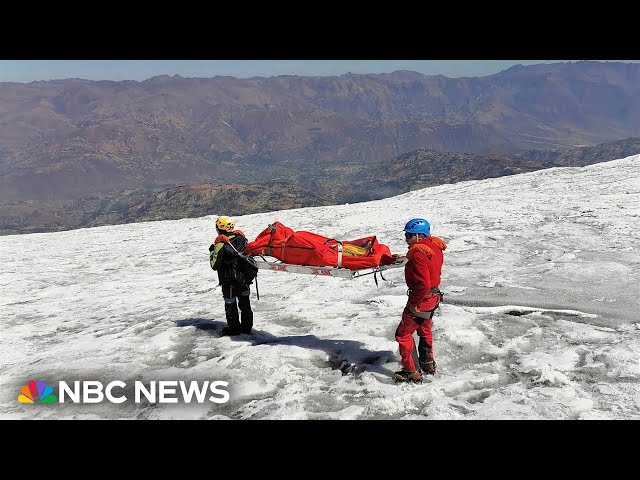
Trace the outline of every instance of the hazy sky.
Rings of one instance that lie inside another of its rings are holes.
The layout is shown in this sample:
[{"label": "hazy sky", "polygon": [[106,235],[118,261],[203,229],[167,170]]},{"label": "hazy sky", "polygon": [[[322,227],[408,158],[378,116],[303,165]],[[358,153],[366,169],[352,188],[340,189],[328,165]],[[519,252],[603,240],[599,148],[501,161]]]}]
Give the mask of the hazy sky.
[{"label": "hazy sky", "polygon": [[493,74],[517,64],[529,65],[534,64],[560,62],[570,60],[0,60],[0,81],[23,82],[70,78],[80,78],[92,80],[144,80],[157,75],[180,75],[184,77],[212,77],[218,75],[225,75],[241,78],[256,76],[266,77],[280,75],[330,76],[348,73],[387,73],[396,70],[410,70],[429,75],[444,75],[448,77],[483,76]]}]

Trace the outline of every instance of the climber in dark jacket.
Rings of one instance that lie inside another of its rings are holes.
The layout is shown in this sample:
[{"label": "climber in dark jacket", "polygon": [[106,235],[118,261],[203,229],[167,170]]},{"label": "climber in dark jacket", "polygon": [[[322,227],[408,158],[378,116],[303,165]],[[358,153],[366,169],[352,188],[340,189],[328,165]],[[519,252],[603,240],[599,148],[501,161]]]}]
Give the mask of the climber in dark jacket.
[{"label": "climber in dark jacket", "polygon": [[[243,253],[248,242],[242,231],[235,229],[235,221],[227,216],[219,216],[216,221],[216,228],[218,235],[213,244],[209,247],[211,268],[217,271],[224,299],[227,325],[222,331],[222,335],[229,335],[250,334],[253,326],[253,314],[250,303],[250,284],[254,278],[247,278],[247,269],[245,261],[239,258],[239,253]],[[241,317],[238,311],[239,306]]]}]

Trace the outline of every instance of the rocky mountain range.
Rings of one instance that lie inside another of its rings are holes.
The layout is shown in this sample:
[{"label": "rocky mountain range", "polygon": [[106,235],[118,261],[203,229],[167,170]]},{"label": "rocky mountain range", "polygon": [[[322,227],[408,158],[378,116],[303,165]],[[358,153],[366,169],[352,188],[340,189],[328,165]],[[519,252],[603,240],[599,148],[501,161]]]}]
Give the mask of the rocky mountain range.
[{"label": "rocky mountain range", "polygon": [[418,150],[386,162],[335,171],[333,175],[306,176],[302,174],[292,175],[289,182],[269,182],[261,184],[204,184],[176,187],[155,191],[142,189],[109,196],[90,195],[69,204],[55,203],[49,211],[44,204],[27,204],[27,208],[36,209],[27,214],[24,205],[0,205],[1,234],[37,232],[155,220],[189,218],[222,213],[234,216],[267,211],[358,202],[384,198],[429,186],[510,175],[559,166],[582,166],[622,158],[640,153],[640,137],[588,147],[576,147],[568,149],[545,151],[528,151],[515,155],[492,156],[455,153],[432,150]]},{"label": "rocky mountain range", "polygon": [[0,83],[0,232],[5,234],[65,229],[93,225],[211,213],[211,205],[225,206],[228,198],[236,199],[234,214],[347,201],[360,201],[434,184],[509,174],[611,156],[573,148],[598,145],[640,136],[640,63],[582,61],[514,67],[491,76],[453,79],[410,72],[322,77],[281,76],[268,78],[237,79],[232,77],[190,78],[160,76],[141,82],[92,81],[73,79],[28,83]]}]

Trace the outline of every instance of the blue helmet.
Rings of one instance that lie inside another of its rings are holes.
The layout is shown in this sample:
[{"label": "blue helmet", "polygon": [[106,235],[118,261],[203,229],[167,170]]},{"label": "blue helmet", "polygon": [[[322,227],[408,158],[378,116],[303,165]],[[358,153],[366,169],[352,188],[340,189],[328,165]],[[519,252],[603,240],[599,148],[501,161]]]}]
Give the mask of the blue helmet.
[{"label": "blue helmet", "polygon": [[424,219],[418,218],[411,219],[405,226],[404,229],[405,232],[417,234],[422,234],[430,237],[430,225],[428,221]]}]

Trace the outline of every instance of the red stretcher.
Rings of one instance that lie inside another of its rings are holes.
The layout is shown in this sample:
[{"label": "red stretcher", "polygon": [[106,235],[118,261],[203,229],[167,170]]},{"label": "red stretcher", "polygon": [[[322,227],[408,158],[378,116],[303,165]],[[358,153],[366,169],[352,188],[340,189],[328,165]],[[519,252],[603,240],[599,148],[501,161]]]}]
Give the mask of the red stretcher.
[{"label": "red stretcher", "polygon": [[[377,279],[375,274],[380,273],[386,270],[404,267],[407,261],[406,257],[392,254],[387,246],[378,242],[375,235],[347,241],[341,241],[306,231],[295,231],[279,222],[274,222],[259,234],[256,239],[248,244],[244,253],[253,257],[259,269],[293,273],[318,275],[345,278],[355,278],[371,274]],[[275,260],[269,260],[264,257],[270,257]]]}]

